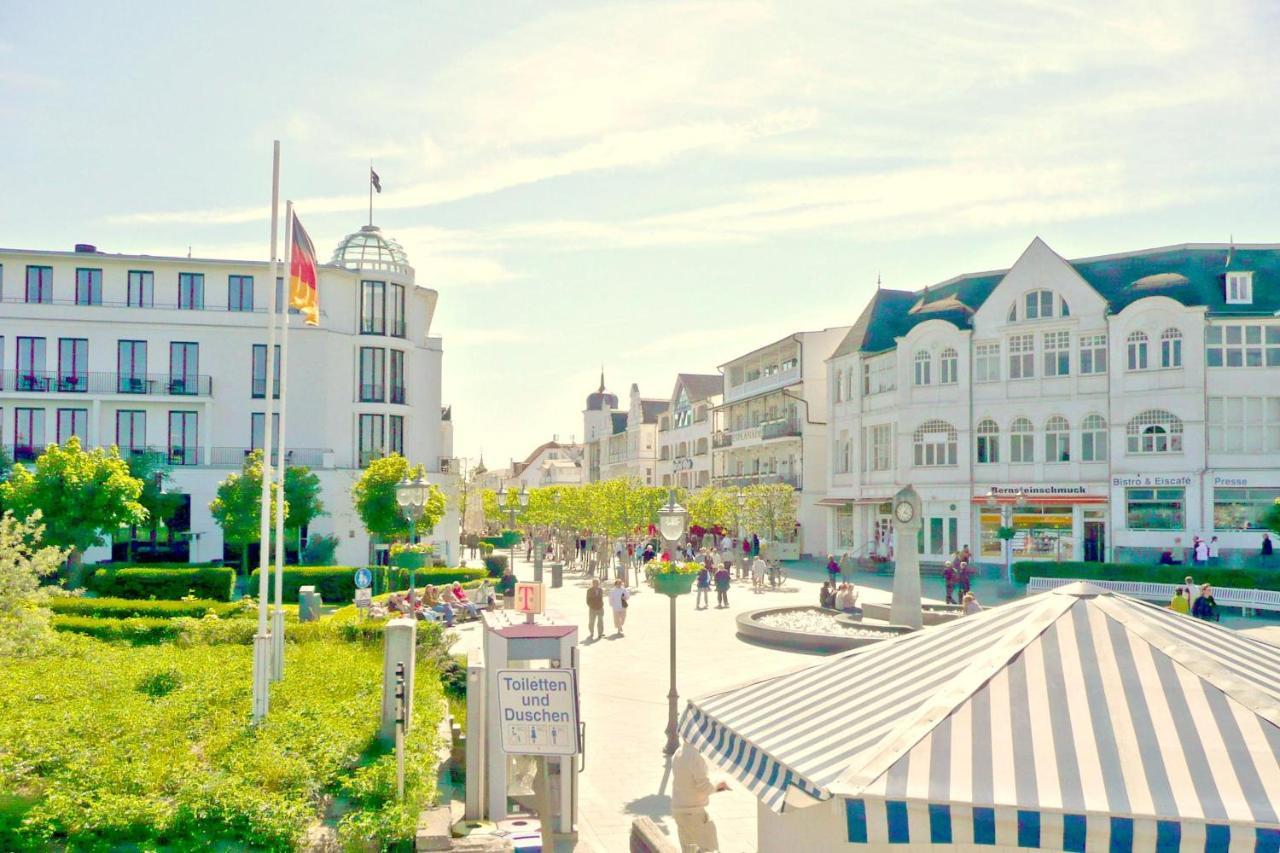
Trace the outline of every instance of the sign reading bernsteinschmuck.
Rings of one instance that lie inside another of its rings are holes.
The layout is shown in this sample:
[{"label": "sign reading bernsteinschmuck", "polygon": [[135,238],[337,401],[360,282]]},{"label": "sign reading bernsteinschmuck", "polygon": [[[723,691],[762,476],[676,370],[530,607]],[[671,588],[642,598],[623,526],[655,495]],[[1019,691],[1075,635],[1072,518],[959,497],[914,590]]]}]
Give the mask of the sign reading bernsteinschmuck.
[{"label": "sign reading bernsteinschmuck", "polygon": [[572,755],[578,752],[577,694],[573,671],[569,669],[499,670],[498,675],[498,711],[501,729],[501,745],[504,753],[535,755]]}]

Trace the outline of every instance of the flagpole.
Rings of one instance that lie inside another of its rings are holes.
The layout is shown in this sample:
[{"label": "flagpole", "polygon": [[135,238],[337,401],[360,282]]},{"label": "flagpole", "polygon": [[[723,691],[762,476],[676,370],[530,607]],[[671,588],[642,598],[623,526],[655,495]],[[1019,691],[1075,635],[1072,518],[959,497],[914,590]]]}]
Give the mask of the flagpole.
[{"label": "flagpole", "polygon": [[369,185],[368,192],[369,190],[369,220],[368,225],[373,226],[372,217],[372,208],[373,186],[372,176],[373,172],[372,167],[372,161],[370,160],[369,174],[367,178]]},{"label": "flagpole", "polygon": [[272,620],[272,644],[273,650],[272,681],[278,681],[284,677],[284,643],[285,635],[283,601],[283,573],[285,545],[284,533],[285,480],[287,471],[286,438],[289,311],[290,299],[288,294],[292,268],[292,242],[293,224],[292,201],[286,199],[285,244],[284,252],[285,266],[284,287],[280,288],[284,304],[279,306],[280,312],[281,345],[279,395],[278,487],[276,500],[277,508],[275,523],[275,608]]},{"label": "flagpole", "polygon": [[267,614],[269,587],[269,518],[270,514],[271,458],[272,382],[270,369],[275,343],[275,281],[278,269],[278,214],[280,159],[280,143],[277,139],[273,143],[273,159],[267,327],[267,356],[268,372],[264,422],[262,487],[260,503],[260,533],[258,619],[258,631],[254,638],[253,691],[252,720],[256,723],[266,717],[269,707],[269,683],[271,663],[271,637],[268,629]]}]

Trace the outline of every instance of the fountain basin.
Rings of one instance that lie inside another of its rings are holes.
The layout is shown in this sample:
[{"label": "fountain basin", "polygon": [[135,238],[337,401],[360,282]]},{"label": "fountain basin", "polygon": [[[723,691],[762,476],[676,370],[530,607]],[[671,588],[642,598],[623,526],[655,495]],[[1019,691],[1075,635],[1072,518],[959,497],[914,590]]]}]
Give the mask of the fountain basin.
[{"label": "fountain basin", "polygon": [[737,618],[737,633],[742,638],[780,648],[818,652],[844,651],[894,637],[911,630],[902,626],[867,625],[840,611],[813,606],[791,606],[759,609],[740,614]]},{"label": "fountain basin", "polygon": [[[922,625],[927,626],[942,624],[953,620],[963,615],[963,609],[961,605],[936,604],[924,604],[922,608]],[[886,603],[868,603],[863,605],[863,610],[865,618],[888,621],[890,617],[891,605]]]}]

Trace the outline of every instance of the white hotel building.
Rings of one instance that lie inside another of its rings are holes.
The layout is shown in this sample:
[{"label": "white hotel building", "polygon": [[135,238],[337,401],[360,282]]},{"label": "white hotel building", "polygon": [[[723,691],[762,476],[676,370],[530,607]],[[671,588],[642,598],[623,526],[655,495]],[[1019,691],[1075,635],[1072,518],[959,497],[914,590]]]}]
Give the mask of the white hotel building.
[{"label": "white hotel building", "polygon": [[[123,454],[152,453],[168,467],[175,488],[189,496],[191,561],[226,558],[221,531],[207,508],[219,483],[263,442],[267,380],[266,313],[268,268],[264,262],[110,254],[80,245],[75,252],[0,249],[0,441],[13,459],[30,462],[47,444],[77,435],[86,447],[118,446]],[[290,464],[309,466],[320,478],[326,514],[313,522],[308,533],[337,535],[339,564],[362,565],[371,558],[369,540],[353,508],[349,490],[368,461],[393,450],[426,467],[431,480],[452,494],[455,483],[451,426],[441,407],[441,339],[430,334],[438,293],[419,285],[400,245],[367,225],[340,242],[330,263],[319,267],[320,326],[308,329],[295,316],[289,334],[286,454]],[[458,519],[453,508],[430,536],[449,558],[456,558]],[[85,555],[89,561],[110,556],[104,545]]]},{"label": "white hotel building", "polygon": [[822,504],[828,473],[828,374],[825,363],[836,346],[847,336],[849,325],[816,331],[796,332],[720,366],[724,378],[722,403],[713,410],[713,485],[728,487],[787,482],[799,492],[798,523],[792,549],[775,544],[772,553],[788,558],[821,552],[827,540],[828,511]]},{"label": "white hotel building", "polygon": [[966,543],[984,563],[1002,561],[997,532],[1004,512],[1014,526],[1013,559],[1111,560],[1155,563],[1162,549],[1189,549],[1193,536],[1219,536],[1224,563],[1257,555],[1261,540],[1260,518],[1280,493],[1280,245],[1185,245],[1067,261],[1036,238],[1009,270],[964,275],[914,293],[881,289],[829,361],[832,459],[828,504],[831,552],[887,554],[892,545],[888,501],[900,487],[911,483],[924,499],[923,556],[937,561]]},{"label": "white hotel building", "polygon": [[688,489],[697,489],[710,485],[712,472],[711,452],[712,432],[711,410],[722,400],[723,378],[720,374],[694,374],[680,373],[677,378],[666,412],[659,417],[658,428],[659,451],[657,468],[660,484],[665,487],[676,486]]}]

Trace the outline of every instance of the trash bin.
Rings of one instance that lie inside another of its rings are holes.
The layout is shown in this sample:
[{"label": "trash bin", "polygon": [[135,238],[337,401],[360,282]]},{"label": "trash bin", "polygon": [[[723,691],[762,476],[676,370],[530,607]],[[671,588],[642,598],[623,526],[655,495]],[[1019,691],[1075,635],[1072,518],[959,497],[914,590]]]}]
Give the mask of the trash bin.
[{"label": "trash bin", "polygon": [[563,586],[563,562],[552,562],[551,567],[552,579],[551,584],[552,588],[559,588]]},{"label": "trash bin", "polygon": [[543,568],[544,562],[543,555],[540,549],[535,548],[534,559],[534,582],[539,583],[543,582]]},{"label": "trash bin", "polygon": [[316,592],[315,586],[303,586],[299,588],[298,601],[299,608],[298,613],[300,622],[318,621],[321,615],[322,595]]}]

